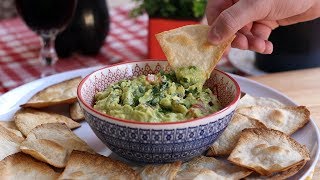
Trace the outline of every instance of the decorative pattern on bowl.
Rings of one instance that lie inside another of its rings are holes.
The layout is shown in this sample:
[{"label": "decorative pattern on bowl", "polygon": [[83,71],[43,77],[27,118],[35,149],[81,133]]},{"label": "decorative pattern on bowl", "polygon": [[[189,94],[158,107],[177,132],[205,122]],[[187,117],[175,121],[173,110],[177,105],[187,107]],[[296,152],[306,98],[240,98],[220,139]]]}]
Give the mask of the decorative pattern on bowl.
[{"label": "decorative pattern on bowl", "polygon": [[104,143],[114,152],[120,156],[132,161],[147,163],[160,163],[171,162],[179,160],[186,161],[205,152],[208,148],[220,135],[224,130],[231,119],[240,96],[240,89],[237,83],[228,75],[218,70],[214,70],[210,78],[205,85],[211,89],[225,108],[213,114],[201,118],[178,122],[158,123],[146,123],[115,118],[101,113],[93,109],[92,106],[96,92],[104,90],[107,86],[122,79],[126,79],[143,74],[153,74],[159,72],[160,70],[169,71],[170,68],[166,61],[144,61],[140,62],[126,63],[101,69],[87,76],[80,84],[78,88],[78,98],[81,106],[84,110],[86,120],[97,136]]}]

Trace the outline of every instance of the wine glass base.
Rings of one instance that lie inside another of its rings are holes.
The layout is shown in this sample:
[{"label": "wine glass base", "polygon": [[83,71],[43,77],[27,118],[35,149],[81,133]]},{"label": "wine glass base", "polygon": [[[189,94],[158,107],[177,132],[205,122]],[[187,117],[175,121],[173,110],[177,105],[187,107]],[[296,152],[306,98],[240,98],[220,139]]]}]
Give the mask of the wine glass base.
[{"label": "wine glass base", "polygon": [[43,69],[41,73],[41,78],[46,77],[51,75],[56,74],[56,70],[52,67],[47,67]]}]

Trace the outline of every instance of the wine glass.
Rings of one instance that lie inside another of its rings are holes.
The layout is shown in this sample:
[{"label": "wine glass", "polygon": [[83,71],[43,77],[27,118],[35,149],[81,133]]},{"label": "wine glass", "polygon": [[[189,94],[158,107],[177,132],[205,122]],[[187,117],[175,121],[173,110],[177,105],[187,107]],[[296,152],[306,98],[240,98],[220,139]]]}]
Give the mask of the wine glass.
[{"label": "wine glass", "polygon": [[58,58],[57,54],[56,54],[54,42],[56,37],[59,32],[63,31],[70,21],[71,20],[75,10],[77,2],[77,0],[15,0],[17,10],[20,15],[29,28],[30,28],[39,35],[40,35],[42,40],[41,42],[40,59],[43,65],[41,77],[42,77],[54,74],[55,72],[54,64],[57,62]]}]

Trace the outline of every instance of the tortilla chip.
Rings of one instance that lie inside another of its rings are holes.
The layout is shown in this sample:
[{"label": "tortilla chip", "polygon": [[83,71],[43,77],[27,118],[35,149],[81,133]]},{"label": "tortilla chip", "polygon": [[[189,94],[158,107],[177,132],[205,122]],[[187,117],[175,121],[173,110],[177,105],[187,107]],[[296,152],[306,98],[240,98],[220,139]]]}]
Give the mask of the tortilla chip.
[{"label": "tortilla chip", "polygon": [[269,176],[273,174],[273,173],[285,171],[301,163],[302,162],[310,160],[310,156],[307,148],[301,145],[296,141],[289,136],[282,132],[271,129],[267,129],[249,128],[242,131],[240,138],[235,148],[232,152],[228,158],[228,160],[238,165],[251,169],[260,174],[265,176]]},{"label": "tortilla chip", "polygon": [[21,142],[25,139],[22,137],[18,136],[14,133],[10,131],[4,127],[0,125],[0,160],[2,160],[6,157],[12,154],[14,154],[20,151],[20,147],[19,149]]},{"label": "tortilla chip", "polygon": [[46,164],[38,161],[34,159],[28,155],[22,153],[18,153],[9,156],[2,161],[0,163],[0,179],[10,179],[15,180],[13,179],[22,180],[20,179],[26,180],[30,179],[49,180],[54,180],[58,178],[59,174],[57,173],[50,167]]},{"label": "tortilla chip", "polygon": [[51,123],[65,123],[70,129],[74,129],[75,128],[80,127],[80,124],[65,116],[59,114],[48,112],[40,111],[28,108],[27,109],[23,109],[18,111],[14,116],[13,120],[14,120],[16,125],[22,133],[26,136],[27,136],[30,131],[37,126],[42,124]]},{"label": "tortilla chip", "polygon": [[257,120],[237,113],[235,113],[232,119],[227,127],[220,137],[218,138],[210,148],[207,154],[209,156],[224,155],[228,155],[231,153],[239,139],[241,131],[246,128],[267,128],[264,124]]},{"label": "tortilla chip", "polygon": [[69,104],[73,103],[77,101],[77,88],[82,78],[81,77],[77,77],[72,79],[61,82],[48,87],[34,95],[26,104],[22,104],[21,106],[24,107],[41,108],[62,104]]},{"label": "tortilla chip", "polygon": [[55,167],[64,168],[67,162],[68,152],[64,147],[59,144],[49,140],[43,139],[35,139],[33,140],[27,140],[23,142],[22,142],[20,147],[21,151],[32,156],[34,158],[52,165]]},{"label": "tortilla chip", "polygon": [[73,151],[70,156],[69,160],[65,169],[59,178],[60,179],[126,179],[131,180],[138,179],[136,172],[131,168],[127,165],[119,161],[114,160],[108,157],[103,156],[98,154],[92,154],[85,152],[77,151]]},{"label": "tortilla chip", "polygon": [[167,58],[170,65],[174,70],[181,67],[194,66],[198,67],[205,72],[208,78],[216,65],[219,61],[225,50],[231,43],[235,36],[217,46],[211,44],[207,41],[207,37],[210,26],[206,25],[189,25],[163,32],[155,35],[163,51]]},{"label": "tortilla chip", "polygon": [[282,180],[287,179],[292,176],[296,174],[299,170],[303,168],[307,161],[304,161],[297,165],[292,167],[289,169],[285,171],[278,173],[276,173],[270,176],[261,176],[257,174],[251,175],[253,176],[246,177],[246,180]]},{"label": "tortilla chip", "polygon": [[69,109],[70,113],[71,120],[72,119],[76,121],[79,121],[84,120],[85,117],[84,116],[83,110],[81,108],[78,102],[74,102],[76,103],[71,104]]},{"label": "tortilla chip", "polygon": [[95,153],[87,144],[73,133],[65,124],[53,123],[43,124],[38,126],[31,131],[28,135],[26,139],[21,146],[21,150],[25,153],[29,154],[35,158],[42,161],[46,162],[56,167],[65,167],[67,161],[72,150],[86,151],[91,153]]},{"label": "tortilla chip", "polygon": [[175,178],[179,169],[181,165],[181,163],[180,161],[176,161],[178,162],[164,164],[158,165],[148,165],[143,168],[140,173],[141,180],[158,179],[164,179],[171,180]]},{"label": "tortilla chip", "polygon": [[0,121],[0,126],[1,126],[12,132],[18,136],[21,137],[23,137],[22,133],[20,132],[16,125],[14,121]]},{"label": "tortilla chip", "polygon": [[281,108],[286,106],[284,104],[280,102],[275,99],[264,97],[255,97],[250,95],[246,93],[239,101],[237,107],[238,108],[254,106],[261,106],[266,107]]},{"label": "tortilla chip", "polygon": [[251,174],[253,172],[252,171],[242,167],[239,167],[235,165],[215,159],[216,158],[210,157],[201,156],[195,158],[190,161],[183,164],[179,172],[178,171],[178,176],[184,176],[185,173],[190,173],[190,171],[196,171],[200,169],[207,169],[213,171],[218,175],[226,179],[240,179],[245,177]]},{"label": "tortilla chip", "polygon": [[236,112],[250,117],[258,120],[263,123],[269,128],[281,131],[285,133],[290,135],[297,131],[298,129],[302,128],[305,124],[309,122],[310,118],[310,112],[305,106],[293,107],[274,108],[270,107],[253,106],[251,107],[238,108]]},{"label": "tortilla chip", "polygon": [[189,169],[188,171],[181,173],[176,176],[175,180],[227,180],[227,178],[223,177],[211,170],[207,169]]}]

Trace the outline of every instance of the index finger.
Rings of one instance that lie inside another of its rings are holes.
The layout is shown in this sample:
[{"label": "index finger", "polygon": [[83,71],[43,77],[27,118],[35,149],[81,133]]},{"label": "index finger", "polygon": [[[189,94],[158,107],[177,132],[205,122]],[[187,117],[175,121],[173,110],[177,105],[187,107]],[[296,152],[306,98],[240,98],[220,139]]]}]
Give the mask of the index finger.
[{"label": "index finger", "polygon": [[228,8],[234,4],[234,1],[232,0],[208,0],[206,8],[206,15],[207,21],[209,26],[210,25],[214,22],[221,12]]}]

